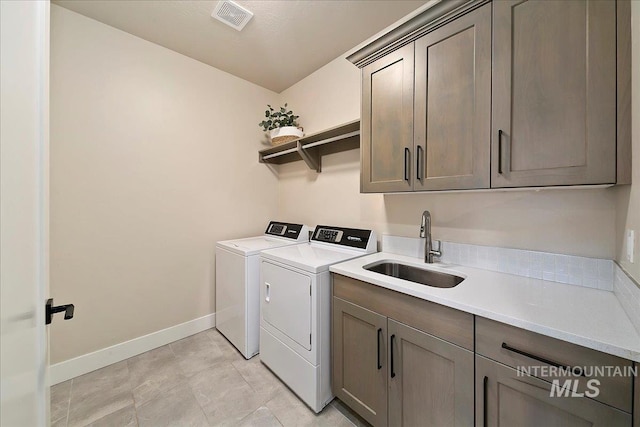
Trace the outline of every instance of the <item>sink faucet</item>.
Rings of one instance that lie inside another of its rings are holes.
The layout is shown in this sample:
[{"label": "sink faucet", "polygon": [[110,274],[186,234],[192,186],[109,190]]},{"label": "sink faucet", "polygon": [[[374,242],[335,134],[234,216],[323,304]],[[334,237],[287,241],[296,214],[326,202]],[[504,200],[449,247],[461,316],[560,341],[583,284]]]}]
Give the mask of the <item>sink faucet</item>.
[{"label": "sink faucet", "polygon": [[434,257],[441,257],[441,241],[437,241],[438,243],[438,249],[434,251],[433,246],[431,232],[431,216],[429,211],[425,210],[422,215],[420,230],[420,238],[425,238],[425,263],[434,263]]}]

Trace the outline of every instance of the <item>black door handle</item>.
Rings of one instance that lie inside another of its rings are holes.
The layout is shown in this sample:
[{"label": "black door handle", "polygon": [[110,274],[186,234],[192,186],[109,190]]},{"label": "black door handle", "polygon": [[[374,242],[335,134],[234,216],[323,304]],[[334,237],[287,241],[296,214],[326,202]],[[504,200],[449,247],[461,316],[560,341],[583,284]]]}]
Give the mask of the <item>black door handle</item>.
[{"label": "black door handle", "polygon": [[377,368],[379,371],[382,367],[380,353],[381,344],[382,328],[379,328],[377,332]]},{"label": "black door handle", "polygon": [[498,131],[498,174],[502,174],[503,173],[502,166],[502,134],[503,132],[500,128]]},{"label": "black door handle", "polygon": [[396,376],[394,364],[394,348],[393,350],[395,338],[395,334],[392,334],[390,338],[390,368],[391,370],[390,375],[392,379]]},{"label": "black door handle", "polygon": [[488,381],[488,377],[484,375],[483,384],[483,427],[487,427],[488,423],[488,407],[487,403]]},{"label": "black door handle", "polygon": [[45,316],[45,324],[47,325],[51,323],[52,321],[53,314],[61,312],[65,312],[64,319],[67,320],[72,319],[74,315],[74,305],[70,304],[57,306],[53,306],[53,299],[51,298],[46,301]]},{"label": "black door handle", "polygon": [[408,147],[404,147],[404,179],[405,181],[409,181],[410,177],[409,178],[410,160],[410,151]]},{"label": "black door handle", "polygon": [[418,145],[417,148],[416,159],[417,157],[416,168],[416,178],[421,182],[423,178],[420,173],[423,167],[423,163],[421,153],[423,149],[421,145]]}]

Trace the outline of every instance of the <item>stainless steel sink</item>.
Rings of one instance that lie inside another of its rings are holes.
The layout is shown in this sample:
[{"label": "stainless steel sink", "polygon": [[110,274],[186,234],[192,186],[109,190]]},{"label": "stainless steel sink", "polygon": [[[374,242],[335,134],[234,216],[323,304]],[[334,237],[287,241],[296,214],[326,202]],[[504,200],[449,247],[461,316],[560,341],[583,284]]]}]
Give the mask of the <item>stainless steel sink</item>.
[{"label": "stainless steel sink", "polygon": [[380,261],[363,267],[364,269],[389,276],[417,283],[428,286],[442,288],[452,288],[456,286],[465,279],[459,276],[435,271],[404,264],[386,261]]}]

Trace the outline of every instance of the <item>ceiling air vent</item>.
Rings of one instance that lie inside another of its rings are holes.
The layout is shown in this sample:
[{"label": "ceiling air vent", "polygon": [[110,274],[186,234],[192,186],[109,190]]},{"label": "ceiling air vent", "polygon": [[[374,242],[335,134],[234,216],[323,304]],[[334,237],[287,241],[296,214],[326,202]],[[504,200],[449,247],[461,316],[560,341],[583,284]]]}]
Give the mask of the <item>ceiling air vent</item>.
[{"label": "ceiling air vent", "polygon": [[250,21],[253,16],[253,13],[234,2],[229,0],[220,0],[216,6],[211,16],[239,31],[243,29],[246,24]]}]

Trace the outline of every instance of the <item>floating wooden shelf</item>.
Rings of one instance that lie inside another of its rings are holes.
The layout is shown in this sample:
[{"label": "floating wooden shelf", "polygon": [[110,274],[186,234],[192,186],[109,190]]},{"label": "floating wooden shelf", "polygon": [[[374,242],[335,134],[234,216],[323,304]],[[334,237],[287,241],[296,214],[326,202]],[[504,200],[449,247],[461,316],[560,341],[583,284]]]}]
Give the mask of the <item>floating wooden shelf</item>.
[{"label": "floating wooden shelf", "polygon": [[321,161],[322,155],[351,149],[358,148],[360,139],[360,120],[356,120],[320,132],[309,135],[293,141],[265,149],[259,151],[259,163],[281,164],[299,160],[304,160],[308,167],[319,172],[321,171]]}]

